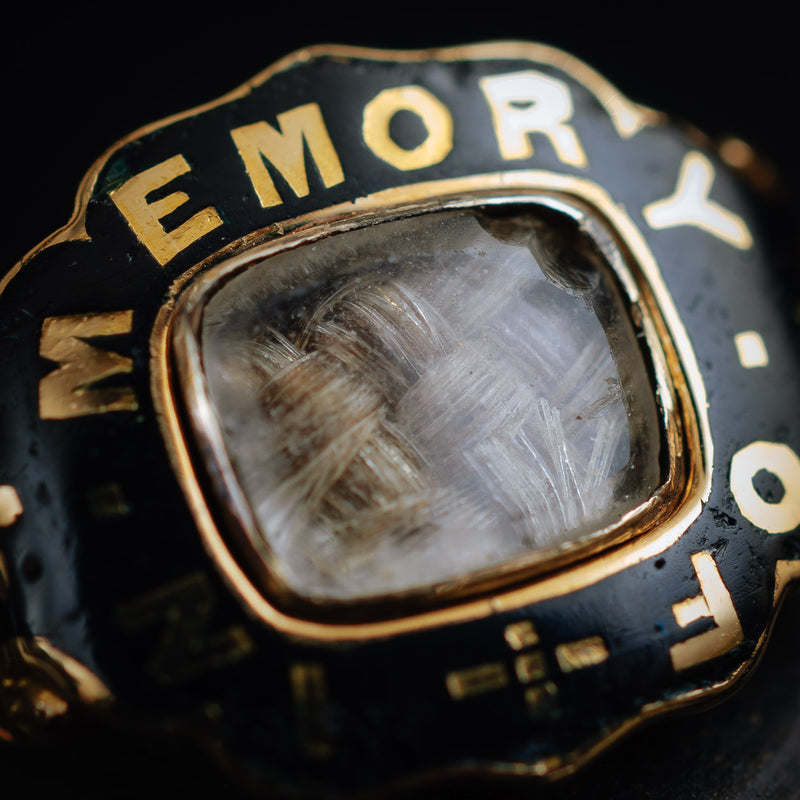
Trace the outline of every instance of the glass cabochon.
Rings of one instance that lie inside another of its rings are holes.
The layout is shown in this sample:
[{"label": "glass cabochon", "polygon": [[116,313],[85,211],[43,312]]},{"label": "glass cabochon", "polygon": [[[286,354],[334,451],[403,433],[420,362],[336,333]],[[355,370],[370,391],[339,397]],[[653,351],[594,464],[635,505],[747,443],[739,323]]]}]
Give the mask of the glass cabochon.
[{"label": "glass cabochon", "polygon": [[261,259],[212,288],[195,332],[207,397],[229,465],[208,470],[218,480],[236,480],[252,517],[242,527],[273,579],[308,602],[364,600],[458,582],[521,558],[562,550],[609,528],[650,497],[660,482],[661,429],[651,379],[626,304],[610,267],[573,219],[545,208],[519,205],[427,214],[342,233]]}]

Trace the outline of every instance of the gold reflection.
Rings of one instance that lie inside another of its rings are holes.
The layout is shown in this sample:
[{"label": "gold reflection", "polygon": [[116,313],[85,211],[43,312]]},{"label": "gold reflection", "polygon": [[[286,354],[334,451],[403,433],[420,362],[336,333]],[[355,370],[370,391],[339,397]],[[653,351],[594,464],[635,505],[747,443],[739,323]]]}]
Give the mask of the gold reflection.
[{"label": "gold reflection", "polygon": [[7,485],[0,485],[0,528],[9,527],[19,518],[23,512],[23,507],[16,490],[13,486]]}]

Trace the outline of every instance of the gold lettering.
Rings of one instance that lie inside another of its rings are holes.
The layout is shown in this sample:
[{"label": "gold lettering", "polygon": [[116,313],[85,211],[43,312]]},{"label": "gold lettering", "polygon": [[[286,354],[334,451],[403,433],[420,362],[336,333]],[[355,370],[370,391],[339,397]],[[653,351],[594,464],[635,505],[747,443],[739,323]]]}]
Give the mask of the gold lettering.
[{"label": "gold lettering", "polygon": [[185,192],[174,192],[158,200],[147,202],[148,194],[167,185],[176,178],[190,171],[190,166],[182,155],[177,155],[133,177],[109,195],[136,236],[147,248],[160,265],[164,266],[187,247],[223,223],[213,206],[205,208],[171,231],[166,231],[161,223],[162,219],[187,202],[189,198]]},{"label": "gold lettering", "polygon": [[473,696],[504,688],[509,684],[509,676],[505,664],[498,662],[492,662],[461,670],[450,672],[446,677],[446,685],[453,700],[461,700]]},{"label": "gold lettering", "polygon": [[676,187],[672,196],[651,203],[644,207],[643,214],[649,226],[655,230],[684,226],[694,226],[739,249],[748,249],[754,244],[749,229],[742,218],[708,198],[715,176],[713,166],[706,156],[696,151],[684,155]]},{"label": "gold lettering", "polygon": [[489,76],[480,80],[480,86],[490,106],[495,133],[501,155],[506,160],[530,158],[535,151],[529,134],[534,133],[544,134],[550,142],[559,160],[566,164],[582,168],[587,166],[587,158],[573,126],[568,124],[574,112],[571,94],[567,84],[535,71],[523,71],[502,75]]},{"label": "gold lettering", "polygon": [[515,650],[519,650],[539,644],[539,635],[531,621],[526,620],[507,625],[504,632],[504,637],[509,646]]},{"label": "gold lettering", "polygon": [[[383,90],[365,107],[363,118],[363,140],[377,156],[398,169],[405,171],[418,169],[439,163],[449,154],[453,146],[453,121],[449,110],[430,92],[419,86],[405,86]],[[391,137],[389,129],[392,118],[401,110],[410,111],[419,117],[427,131],[426,139],[416,147],[409,150],[399,146]]]},{"label": "gold lettering", "polygon": [[161,628],[161,636],[158,644],[145,664],[147,671],[160,685],[171,685],[242,660],[251,654],[256,646],[242,625],[236,625],[220,628],[215,625],[215,612],[218,601],[215,590],[205,573],[195,573],[152,590],[116,608],[118,624],[128,632],[137,632],[156,627]]},{"label": "gold lettering", "polygon": [[[753,525],[771,534],[777,534],[791,531],[800,526],[800,458],[788,445],[757,440],[736,453],[731,461],[730,480],[731,491],[741,512]],[[761,470],[771,473],[779,480],[784,490],[783,495],[778,502],[770,502],[760,497],[752,481]]]},{"label": "gold lettering", "polygon": [[40,345],[40,356],[60,364],[59,368],[44,376],[39,383],[39,414],[42,419],[62,419],[115,411],[136,411],[138,405],[133,389],[126,386],[93,388],[97,382],[114,375],[132,372],[133,364],[131,359],[114,352],[98,348],[82,340],[87,338],[125,334],[131,331],[133,310],[46,318],[43,324]]},{"label": "gold lettering", "polygon": [[332,747],[329,738],[329,727],[327,711],[327,682],[324,666],[314,663],[293,663],[289,669],[289,676],[297,726],[298,735],[309,755],[316,758],[329,758],[332,754]]},{"label": "gold lettering", "polygon": [[565,673],[598,665],[608,659],[609,653],[604,640],[601,636],[593,636],[583,639],[561,644],[556,647],[556,657],[560,668]]},{"label": "gold lettering", "polygon": [[231,130],[231,135],[262,207],[272,207],[283,202],[265,165],[265,159],[272,164],[287,182],[297,197],[306,197],[309,193],[305,161],[304,142],[307,146],[324,184],[328,188],[344,181],[344,173],[324,122],[319,106],[314,102],[293,109],[277,116],[279,131],[263,121]]},{"label": "gold lettering", "polygon": [[761,368],[769,365],[769,354],[765,343],[761,335],[756,330],[738,332],[734,337],[734,343],[741,366],[746,369]]},{"label": "gold lettering", "polygon": [[520,683],[525,684],[541,680],[547,675],[547,668],[544,654],[540,651],[533,651],[533,652],[521,654],[515,658],[515,669],[516,675]]},{"label": "gold lettering", "polygon": [[670,654],[675,671],[684,670],[727,653],[743,641],[743,632],[730,593],[724,583],[712,555],[706,552],[692,554],[691,559],[701,590],[701,595],[688,598],[671,606],[678,625],[684,627],[700,619],[711,618],[715,624],[714,628],[692,637],[671,647]]}]

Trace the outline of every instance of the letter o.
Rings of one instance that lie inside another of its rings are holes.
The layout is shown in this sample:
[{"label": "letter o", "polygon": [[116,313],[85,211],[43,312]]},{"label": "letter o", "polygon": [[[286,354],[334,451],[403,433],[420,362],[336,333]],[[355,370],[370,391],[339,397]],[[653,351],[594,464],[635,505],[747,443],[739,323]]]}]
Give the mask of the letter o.
[{"label": "letter o", "polygon": [[[381,91],[364,109],[362,132],[364,141],[377,156],[391,165],[403,171],[418,169],[439,163],[449,154],[453,145],[453,121],[450,112],[437,98],[424,88],[415,86],[404,86]],[[401,147],[390,137],[389,126],[394,115],[401,110],[407,110],[419,116],[427,131],[427,137],[421,144],[410,150]]]},{"label": "letter o", "polygon": [[[736,453],[731,462],[730,487],[740,511],[754,526],[773,534],[789,532],[800,526],[800,459],[794,451],[785,444],[756,441]],[[776,476],[783,485],[784,494],[779,502],[771,503],[764,500],[754,488],[753,479],[763,469]]]}]

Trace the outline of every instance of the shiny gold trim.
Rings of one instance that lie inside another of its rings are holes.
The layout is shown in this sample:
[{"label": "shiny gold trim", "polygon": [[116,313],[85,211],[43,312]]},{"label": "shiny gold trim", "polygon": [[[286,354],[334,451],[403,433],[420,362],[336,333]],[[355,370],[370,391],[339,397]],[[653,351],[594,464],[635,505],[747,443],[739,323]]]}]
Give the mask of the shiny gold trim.
[{"label": "shiny gold trim", "polygon": [[[26,254],[0,281],[0,295],[25,263],[40,251],[57,242],[90,238],[85,230],[85,210],[98,176],[108,158],[121,146],[152,131],[241,97],[276,74],[312,58],[324,55],[410,61],[438,57],[444,60],[456,60],[468,54],[471,59],[519,57],[543,60],[570,73],[594,93],[609,113],[619,134],[625,138],[633,136],[646,125],[661,124],[664,118],[660,113],[630,103],[605,79],[585,64],[561,51],[544,46],[520,42],[477,45],[440,51],[394,52],[342,47],[321,47],[298,51],[283,59],[238,88],[214,101],[164,119],[139,129],[110,147],[86,174],[78,190],[74,213],[69,222]],[[469,773],[543,777],[547,780],[554,780],[573,773],[640,725],[657,715],[725,692],[751,668],[767,637],[765,630],[749,659],[724,680],[703,689],[694,690],[643,706],[640,714],[608,732],[594,744],[561,760],[555,756],[532,764],[518,763],[497,764],[484,768],[469,769]],[[705,395],[699,370],[692,356],[687,377],[700,407],[698,417],[702,440],[706,446],[703,461],[707,468],[712,460]],[[178,291],[200,268],[194,268],[174,285],[172,298],[162,310],[151,341],[151,351],[155,364],[164,351],[167,316]],[[680,534],[672,531],[669,541],[652,542],[644,549],[627,546],[617,569],[623,569],[654,555],[672,544]],[[800,561],[778,561],[773,605],[777,609],[789,583],[800,578]],[[679,352],[692,347],[677,314],[674,309],[665,315]],[[693,515],[700,514],[699,502],[709,499],[711,472],[707,470],[700,480],[704,488]],[[173,421],[171,415],[175,409],[158,409],[161,430],[166,432]],[[163,374],[153,370],[153,394],[163,396]],[[611,573],[584,569],[584,578],[593,583]],[[189,466],[184,453],[175,452],[167,442],[174,464]],[[489,604],[482,616],[506,609],[509,603]],[[534,593],[533,600],[549,596],[546,588]],[[668,292],[660,277],[657,295]],[[0,738],[11,738],[6,730],[0,728]],[[274,234],[282,232],[283,226],[276,223]],[[305,220],[293,220],[298,228]],[[552,596],[573,590],[572,586]],[[206,524],[212,522],[206,513]]]},{"label": "shiny gold trim", "polygon": [[[600,186],[586,179],[542,171],[511,171],[399,187],[274,226],[261,234],[268,242],[245,250],[245,242],[233,245],[239,254],[224,263],[228,272],[269,254],[337,232],[360,227],[391,208],[397,216],[404,209],[413,209],[413,213],[502,202],[536,202],[571,208],[553,197],[577,198],[603,216],[627,247],[642,277],[636,281],[614,255],[614,266],[632,302],[644,302],[651,311],[642,321],[648,343],[665,346],[668,364],[655,363],[658,390],[664,413],[673,416],[679,411],[672,406],[669,374],[680,377],[675,386],[681,397],[680,409],[686,427],[684,440],[680,443],[672,421],[665,421],[673,459],[681,446],[689,456],[688,491],[670,520],[646,535],[595,558],[527,585],[489,597],[402,618],[369,623],[331,624],[309,621],[286,615],[270,604],[249,580],[220,536],[197,481],[172,395],[167,351],[176,297],[203,264],[177,279],[155,322],[151,342],[151,386],[158,418],[172,464],[196,521],[207,550],[233,590],[255,615],[272,627],[298,637],[329,641],[360,640],[486,617],[564,595],[593,584],[664,551],[678,539],[699,514],[710,492],[713,455],[704,385],[689,338],[645,240],[623,208]],[[217,264],[228,253],[224,251],[212,260]],[[196,298],[198,290],[194,285],[187,296]],[[193,373],[192,380],[202,382],[202,375]]]},{"label": "shiny gold trim", "polygon": [[786,560],[778,561],[776,565],[776,576],[773,600],[773,605],[777,608],[782,598],[784,592],[790,583],[795,580],[800,580],[800,559],[792,561]]},{"label": "shiny gold trim", "polygon": [[0,485],[0,528],[9,527],[14,524],[19,517],[23,512],[23,507],[16,490],[13,486],[7,485]]},{"label": "shiny gold trim", "polygon": [[105,704],[112,699],[111,693],[99,678],[81,663],[59,650],[43,637],[37,636],[30,640],[23,637],[6,640],[0,648],[0,737],[10,740],[19,734],[26,735],[46,728],[52,719],[67,715],[75,706]]},{"label": "shiny gold trim", "polygon": [[630,101],[603,76],[578,58],[554,47],[523,41],[501,41],[428,50],[387,50],[337,45],[317,45],[290,53],[235,89],[213,100],[140,127],[111,145],[88,170],[79,186],[72,215],[67,223],[33,248],[0,279],[0,295],[25,264],[41,251],[55,244],[76,240],[91,241],[86,228],[85,214],[98,177],[108,160],[125,145],[159,129],[244,97],[276,75],[313,60],[328,57],[341,60],[360,59],[382,62],[414,63],[435,60],[444,62],[515,59],[548,65],[563,71],[593,94],[604,108],[621,138],[631,138],[646,126],[663,124],[665,115]]},{"label": "shiny gold trim", "polygon": [[[469,589],[473,597],[487,580],[492,580],[495,591],[501,581],[509,582],[509,575],[519,581],[523,568],[541,570],[543,563],[549,568],[574,560],[576,554],[585,555],[601,548],[607,543],[598,541],[613,532],[616,545],[622,536],[631,538],[645,516],[651,517],[649,528],[653,527],[652,511],[654,506],[665,513],[672,507],[666,498],[676,494],[682,474],[675,462],[680,436],[674,427],[672,389],[661,351],[662,332],[655,333],[651,319],[654,313],[640,307],[639,312],[651,347],[657,379],[656,392],[661,399],[664,417],[662,422],[669,439],[668,450],[673,461],[667,482],[658,490],[662,503],[657,504],[654,498],[623,517],[617,524],[576,542],[521,558],[480,575],[470,576]],[[179,376],[190,389],[188,400],[190,410],[196,404],[206,402],[203,372],[190,330],[200,316],[206,290],[211,291],[224,279],[235,274],[254,260],[266,257],[299,243],[312,241],[321,236],[350,229],[351,225],[326,228],[320,222],[312,236],[298,233],[297,243],[290,237],[255,248],[223,264],[199,278],[183,298],[175,320],[175,329],[173,333]],[[204,406],[193,412],[202,421],[194,433],[203,439],[202,446],[213,451],[222,474],[230,476],[225,488],[228,506],[233,509],[233,514],[248,530],[254,528],[250,508],[233,474],[212,409]],[[588,230],[592,224],[575,206],[568,206],[551,195],[543,196],[536,194],[497,197],[492,195],[476,200],[478,193],[468,200],[442,200],[436,208],[456,208],[496,202],[533,202],[553,208],[582,221]],[[589,230],[596,244],[606,249],[609,260],[615,264],[617,276],[624,282],[631,302],[640,301],[639,285],[631,274],[604,228],[600,237],[597,231]],[[357,225],[373,224],[386,219],[370,217],[358,219]],[[394,216],[401,215],[401,209],[393,209]],[[446,587],[436,595],[445,596]]]},{"label": "shiny gold trim", "polygon": [[45,636],[33,636],[33,642],[47,657],[60,666],[64,673],[71,681],[81,700],[87,704],[104,704],[110,702],[113,698],[111,691],[99,677],[79,661],[54,646]]}]

